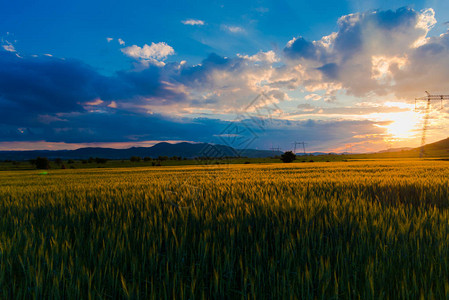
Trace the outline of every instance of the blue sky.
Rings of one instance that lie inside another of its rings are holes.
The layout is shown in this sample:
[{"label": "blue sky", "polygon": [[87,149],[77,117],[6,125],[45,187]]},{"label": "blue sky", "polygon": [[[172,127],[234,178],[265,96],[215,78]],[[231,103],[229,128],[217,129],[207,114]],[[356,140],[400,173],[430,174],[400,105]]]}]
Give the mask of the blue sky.
[{"label": "blue sky", "polygon": [[[413,98],[423,96],[424,90],[448,94],[449,38],[448,34],[449,6],[447,1],[332,1],[160,1],[71,1],[3,1],[0,5],[0,149],[70,149],[91,145],[122,147],[153,144],[158,141],[184,141],[226,143],[236,147],[243,147],[230,137],[251,141],[251,148],[267,149],[274,146],[288,151],[294,139],[307,141],[311,151],[342,151],[351,143],[355,152],[373,151],[391,147],[418,146],[423,112],[413,110]],[[446,137],[448,109],[438,110],[432,110],[429,142]],[[224,131],[232,122],[250,130],[246,132],[232,133]],[[266,119],[262,126],[253,122],[255,118]],[[264,100],[252,102],[260,94]]]}]

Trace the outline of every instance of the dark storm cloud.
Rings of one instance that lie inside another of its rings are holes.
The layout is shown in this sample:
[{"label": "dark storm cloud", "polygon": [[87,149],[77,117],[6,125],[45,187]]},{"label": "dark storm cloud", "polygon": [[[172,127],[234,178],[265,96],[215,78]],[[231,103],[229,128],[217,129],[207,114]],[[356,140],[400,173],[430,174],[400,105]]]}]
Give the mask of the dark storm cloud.
[{"label": "dark storm cloud", "polygon": [[39,123],[32,127],[18,128],[16,126],[4,125],[0,126],[0,141],[37,141],[77,143],[94,142],[121,142],[155,140],[196,140],[209,141],[213,142],[212,137],[223,129],[227,124],[226,122],[212,119],[175,119],[160,115],[152,115],[120,111],[121,112],[108,113],[94,112],[78,114],[72,114],[64,116],[64,120],[59,121],[55,121],[49,124]]},{"label": "dark storm cloud", "polygon": [[118,72],[112,77],[103,76],[87,65],[79,61],[59,59],[45,56],[41,57],[20,57],[13,53],[5,51],[0,51],[0,123],[21,126],[28,126],[37,122],[38,115],[74,112],[82,113],[86,112],[85,104],[99,98],[103,101],[137,101],[142,98],[150,98],[154,102],[162,101],[166,102],[183,100],[183,95],[172,90],[163,81],[163,69],[153,66],[139,72]]},{"label": "dark storm cloud", "polygon": [[36,113],[70,112],[83,110],[79,102],[88,101],[96,96],[94,83],[98,76],[94,71],[82,63],[45,57],[37,59],[23,59],[10,52],[0,51],[0,109],[2,117],[9,116],[19,113],[31,112]]},{"label": "dark storm cloud", "polygon": [[178,104],[198,106],[215,105],[218,100],[214,98],[195,98],[187,99],[187,92],[181,88],[186,85],[192,88],[215,90],[219,84],[221,89],[233,88],[234,83],[215,78],[216,72],[227,72],[230,80],[235,80],[244,86],[246,82],[233,76],[247,66],[242,58],[227,58],[212,54],[202,61],[201,65],[185,67],[177,63],[168,63],[162,67],[150,66],[144,69],[118,72],[112,76],[104,76],[79,61],[58,59],[51,57],[20,57],[13,53],[1,51],[0,59],[0,141],[35,141],[39,140],[71,142],[133,141],[156,139],[188,139],[209,141],[227,125],[223,121],[203,119],[179,119],[175,110],[170,117],[151,113],[151,107],[169,105],[175,108]]}]

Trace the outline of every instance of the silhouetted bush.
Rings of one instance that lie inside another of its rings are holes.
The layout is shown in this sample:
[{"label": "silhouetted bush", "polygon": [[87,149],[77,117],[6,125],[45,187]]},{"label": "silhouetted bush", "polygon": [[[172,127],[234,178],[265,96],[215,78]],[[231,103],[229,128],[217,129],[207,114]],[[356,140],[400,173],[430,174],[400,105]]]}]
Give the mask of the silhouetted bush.
[{"label": "silhouetted bush", "polygon": [[130,159],[131,162],[140,162],[141,160],[142,159],[138,156],[132,156]]},{"label": "silhouetted bush", "polygon": [[61,165],[62,163],[62,162],[61,158],[57,158],[54,160],[57,165]]},{"label": "silhouetted bush", "polygon": [[95,160],[96,163],[100,163],[104,164],[109,160],[105,158],[100,158],[96,157]]},{"label": "silhouetted bush", "polygon": [[50,163],[48,159],[46,158],[37,157],[35,161],[35,165],[37,169],[50,169]]},{"label": "silhouetted bush", "polygon": [[71,159],[69,159],[68,162],[68,164],[72,164],[76,162],[75,161]]},{"label": "silhouetted bush", "polygon": [[289,163],[295,160],[296,159],[296,155],[291,151],[289,151],[285,152],[285,153],[281,155],[281,160],[285,163]]}]

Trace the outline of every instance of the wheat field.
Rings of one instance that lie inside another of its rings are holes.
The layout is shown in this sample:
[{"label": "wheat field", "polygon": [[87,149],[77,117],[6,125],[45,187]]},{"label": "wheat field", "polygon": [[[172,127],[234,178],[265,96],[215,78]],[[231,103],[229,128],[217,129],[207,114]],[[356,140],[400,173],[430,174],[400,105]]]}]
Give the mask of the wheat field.
[{"label": "wheat field", "polygon": [[50,170],[47,175],[36,171],[0,171],[0,299],[312,299],[449,299],[449,161],[398,161],[366,161],[281,164],[157,167],[102,169]]}]

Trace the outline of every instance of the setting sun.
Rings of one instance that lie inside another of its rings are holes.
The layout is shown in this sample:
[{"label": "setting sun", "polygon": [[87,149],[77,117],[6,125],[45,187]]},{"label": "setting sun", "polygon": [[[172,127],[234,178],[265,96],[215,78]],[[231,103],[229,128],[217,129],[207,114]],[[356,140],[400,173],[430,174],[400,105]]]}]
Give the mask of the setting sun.
[{"label": "setting sun", "polygon": [[388,117],[391,122],[390,124],[383,126],[379,126],[387,129],[387,133],[391,138],[396,139],[407,139],[412,138],[416,136],[416,130],[420,127],[421,119],[419,114],[413,111],[407,111],[409,112],[393,113],[388,114]]}]

